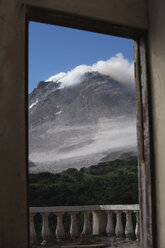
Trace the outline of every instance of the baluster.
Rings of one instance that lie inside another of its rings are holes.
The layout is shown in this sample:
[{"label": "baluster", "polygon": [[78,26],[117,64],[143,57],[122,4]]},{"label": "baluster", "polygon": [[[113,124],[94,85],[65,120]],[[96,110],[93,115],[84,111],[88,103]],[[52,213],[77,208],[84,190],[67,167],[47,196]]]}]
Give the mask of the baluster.
[{"label": "baluster", "polygon": [[107,215],[107,220],[106,233],[108,237],[114,237],[115,233],[114,225],[113,218],[113,211],[106,211]]},{"label": "baluster", "polygon": [[50,231],[48,221],[48,217],[49,213],[41,213],[43,219],[42,224],[42,240],[43,238],[41,245],[46,245],[49,240],[50,236]]},{"label": "baluster", "polygon": [[65,232],[63,224],[63,220],[62,219],[64,212],[58,212],[60,213],[55,213],[55,214],[57,217],[57,222],[56,233],[57,241],[58,241],[62,240],[65,236]]},{"label": "baluster", "polygon": [[92,235],[95,235],[93,236],[99,235],[105,233],[107,224],[107,215],[106,211],[102,211],[98,210],[100,211],[96,210],[98,211],[92,211]]},{"label": "baluster", "polygon": [[125,211],[126,215],[126,220],[125,233],[127,240],[132,240],[134,236],[134,232],[132,220],[132,211]]},{"label": "baluster", "polygon": [[139,227],[139,212],[136,212],[136,224],[135,231],[136,239],[138,242],[140,238]]},{"label": "baluster", "polygon": [[35,243],[36,237],[36,231],[34,225],[34,216],[35,214],[34,213],[30,213],[30,244],[31,244]]},{"label": "baluster", "polygon": [[90,212],[91,211],[85,211],[83,212],[84,216],[84,223],[83,230],[81,234],[81,236],[91,234],[91,225],[89,216]]},{"label": "baluster", "polygon": [[71,217],[70,233],[71,238],[74,239],[78,236],[78,229],[77,225],[76,216],[78,212],[69,212]]},{"label": "baluster", "polygon": [[116,227],[115,228],[116,240],[122,240],[123,238],[123,233],[124,229],[123,231],[122,216],[122,211],[116,211]]}]

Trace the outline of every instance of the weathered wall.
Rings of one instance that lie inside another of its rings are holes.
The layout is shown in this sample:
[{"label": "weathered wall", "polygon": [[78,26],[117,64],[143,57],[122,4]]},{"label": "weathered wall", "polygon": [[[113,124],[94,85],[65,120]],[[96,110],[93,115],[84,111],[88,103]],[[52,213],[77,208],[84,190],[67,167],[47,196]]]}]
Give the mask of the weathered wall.
[{"label": "weathered wall", "polygon": [[27,225],[25,224],[27,221],[26,183],[25,148],[25,74],[24,66],[25,48],[25,33],[24,8],[15,1],[11,0],[0,0],[0,67],[1,71],[0,76],[0,154],[0,231],[0,247],[4,248],[7,247],[19,247],[24,248],[26,247],[25,243],[27,239]]},{"label": "weathered wall", "polygon": [[[0,190],[0,197],[1,201],[0,212],[0,248],[7,248],[15,247],[20,248],[27,248],[27,205],[26,166],[25,118],[25,24],[25,2],[31,5],[44,8],[64,11],[108,21],[119,24],[143,29],[147,29],[147,12],[146,1],[142,0],[83,0],[21,0],[0,0],[0,66],[1,70],[0,77],[0,114],[1,118],[0,127],[0,181],[1,185]],[[157,82],[157,77],[160,90],[155,88],[155,97],[159,97],[155,103],[155,122],[158,128],[160,127],[162,131],[161,136],[158,129],[156,135],[157,146],[163,144],[163,138],[165,134],[163,127],[163,107],[161,106],[164,94],[163,75],[163,54],[157,58],[160,53],[158,47],[162,45],[159,41],[159,36],[162,36],[159,28],[156,34],[157,39],[153,41],[151,36],[151,46],[154,52],[152,56],[153,66],[153,71],[159,76],[154,76],[153,82]],[[160,187],[158,188],[158,192],[163,194],[163,179],[159,176]],[[163,166],[163,162],[159,158],[158,161],[161,176]],[[157,154],[161,154],[161,159],[164,159],[163,148],[157,151]],[[159,197],[161,206],[160,210],[162,214],[163,200]],[[155,21],[161,19],[158,13],[155,16]],[[162,63],[159,68],[154,66],[155,63]],[[154,29],[158,29],[152,23]],[[162,73],[158,72],[162,67]],[[162,236],[164,230],[162,229]]]},{"label": "weathered wall", "polygon": [[151,68],[152,96],[153,109],[154,139],[155,153],[156,191],[157,220],[157,228],[158,226],[157,235],[158,245],[157,247],[161,248],[165,248],[165,198],[164,194],[165,190],[165,1],[161,0],[150,0],[149,11],[149,41],[150,63]]},{"label": "weathered wall", "polygon": [[147,28],[147,6],[144,0],[107,0],[73,0],[43,0],[37,1],[39,0],[25,0],[28,4],[32,6],[45,8],[55,10],[64,11],[69,13],[81,15],[94,18],[119,24],[139,28]]}]

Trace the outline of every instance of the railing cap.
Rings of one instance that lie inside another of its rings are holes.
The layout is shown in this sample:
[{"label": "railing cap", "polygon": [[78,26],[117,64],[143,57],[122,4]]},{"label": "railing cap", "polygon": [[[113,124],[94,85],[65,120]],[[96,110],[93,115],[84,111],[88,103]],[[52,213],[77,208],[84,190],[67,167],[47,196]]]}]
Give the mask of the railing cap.
[{"label": "railing cap", "polygon": [[49,212],[47,213],[64,212],[75,212],[92,211],[97,211],[101,210],[106,211],[110,210],[115,211],[119,210],[126,211],[130,210],[133,211],[138,211],[139,209],[139,205],[137,204],[135,205],[93,205],[75,206],[60,206],[42,207],[30,207],[30,213],[42,213]]}]

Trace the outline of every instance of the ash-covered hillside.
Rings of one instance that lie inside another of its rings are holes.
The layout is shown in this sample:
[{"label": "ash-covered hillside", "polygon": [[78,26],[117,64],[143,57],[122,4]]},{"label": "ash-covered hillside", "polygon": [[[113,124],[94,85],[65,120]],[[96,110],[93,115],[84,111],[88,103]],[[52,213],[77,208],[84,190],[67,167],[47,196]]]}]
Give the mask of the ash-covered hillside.
[{"label": "ash-covered hillside", "polygon": [[62,82],[40,82],[37,87],[29,96],[29,159],[37,166],[30,166],[30,171],[35,172],[44,171],[59,172],[71,167],[76,168],[87,167],[93,164],[99,163],[101,161],[109,161],[124,156],[124,154],[136,154],[136,108],[134,91],[126,85],[115,80],[108,75],[104,75],[98,72],[90,72],[84,74],[79,83],[68,87],[63,87]]}]

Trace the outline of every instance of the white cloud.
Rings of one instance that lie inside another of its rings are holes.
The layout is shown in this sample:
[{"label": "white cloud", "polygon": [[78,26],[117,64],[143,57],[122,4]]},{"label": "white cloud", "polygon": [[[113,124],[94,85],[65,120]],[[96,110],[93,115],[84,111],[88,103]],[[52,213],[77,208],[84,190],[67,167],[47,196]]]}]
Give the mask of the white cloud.
[{"label": "white cloud", "polygon": [[94,64],[90,66],[84,65],[80,65],[76,67],[70,71],[66,72],[61,72],[53,76],[46,80],[47,81],[62,82],[62,83],[61,87],[65,87],[70,86],[76,84],[80,82],[81,78],[86,72],[97,71],[103,74],[111,76],[114,79],[123,83],[129,87],[134,87],[134,67],[133,63],[131,63],[126,59],[124,57],[122,53],[118,53],[115,57],[111,57],[111,58],[105,61],[101,60]]},{"label": "white cloud", "polygon": [[[123,151],[123,153],[133,151],[137,151],[136,119],[131,119],[118,117],[118,118],[109,120],[101,119],[96,128],[98,132],[94,132],[93,125],[79,126],[76,127],[77,132],[79,135],[75,136],[66,136],[68,137],[62,135],[63,131],[72,133],[72,131],[75,131],[75,127],[53,127],[53,129],[48,131],[46,135],[41,139],[41,144],[43,138],[44,142],[49,139],[49,135],[53,136],[55,133],[59,136],[54,136],[55,141],[57,137],[60,138],[60,144],[57,146],[54,141],[54,145],[49,141],[47,147],[41,150],[37,151],[32,151],[29,155],[30,160],[39,165],[38,167],[30,168],[33,170],[50,171],[59,172],[66,169],[70,167],[75,168],[87,167],[93,164],[99,163],[101,159],[107,155],[111,155],[111,153],[119,151]],[[83,132],[83,136],[79,134]],[[67,146],[69,148],[67,151]]]},{"label": "white cloud", "polygon": [[68,74],[64,72],[61,72],[57,74],[53,76],[52,76],[47,80],[45,81],[54,81],[54,82],[58,81],[63,78]]}]

